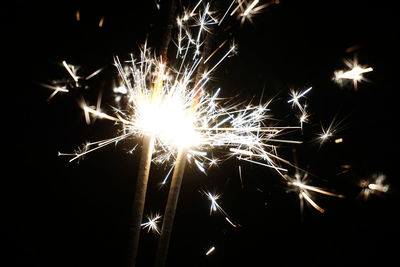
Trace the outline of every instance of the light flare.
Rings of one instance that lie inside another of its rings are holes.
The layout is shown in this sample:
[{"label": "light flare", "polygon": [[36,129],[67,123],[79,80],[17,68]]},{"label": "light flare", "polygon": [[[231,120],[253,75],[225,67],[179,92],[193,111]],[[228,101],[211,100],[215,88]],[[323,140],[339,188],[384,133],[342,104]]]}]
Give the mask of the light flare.
[{"label": "light flare", "polygon": [[362,189],[359,195],[363,198],[361,199],[367,200],[369,199],[371,195],[380,195],[388,192],[390,187],[388,183],[386,181],[386,175],[379,173],[371,175],[368,179],[366,179],[362,180],[359,185]]},{"label": "light flare", "polygon": [[143,229],[146,229],[147,227],[147,232],[148,232],[152,231],[153,233],[160,234],[160,230],[159,229],[158,224],[162,216],[158,214],[154,215],[151,215],[147,216],[147,222],[142,223],[141,225]]},{"label": "light flare", "polygon": [[373,68],[371,67],[359,65],[358,62],[357,58],[354,58],[354,60],[344,60],[344,62],[349,69],[347,70],[338,70],[334,72],[334,81],[340,85],[344,85],[346,81],[352,80],[354,88],[357,90],[358,86],[358,83],[362,81],[366,81],[366,80],[363,75],[365,73],[372,72]]}]

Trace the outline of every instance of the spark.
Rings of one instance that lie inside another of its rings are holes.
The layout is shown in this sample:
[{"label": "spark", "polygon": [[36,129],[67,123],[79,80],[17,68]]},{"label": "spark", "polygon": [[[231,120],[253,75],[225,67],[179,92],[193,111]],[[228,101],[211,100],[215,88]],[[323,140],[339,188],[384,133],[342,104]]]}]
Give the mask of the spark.
[{"label": "spark", "polygon": [[210,201],[210,215],[215,212],[220,212],[230,224],[234,227],[236,227],[236,224],[233,223],[232,220],[229,219],[230,217],[224,210],[217,202],[221,197],[223,195],[219,194],[214,194],[208,191],[202,189],[201,191],[200,189],[200,193],[206,196]]},{"label": "spark", "polygon": [[164,185],[165,185],[173,169],[173,167],[171,168],[170,169],[164,179],[161,184]]},{"label": "spark", "polygon": [[94,77],[100,73],[102,71],[103,71],[104,68],[100,68],[98,69],[91,74],[86,77],[85,76],[85,80],[88,80]]},{"label": "spark", "polygon": [[239,176],[241,185],[242,190],[244,187],[242,176],[242,172],[241,165],[239,165],[238,168],[239,172]]},{"label": "spark", "polygon": [[104,23],[104,17],[101,17],[100,21],[99,19],[98,27],[101,28],[103,27]]},{"label": "spark", "polygon": [[156,216],[149,215],[151,216],[147,216],[147,222],[142,223],[141,225],[143,229],[146,229],[147,227],[147,232],[153,231],[151,232],[155,233],[160,234],[160,232],[157,224],[158,224],[162,216],[158,214],[154,215]]},{"label": "spark", "polygon": [[228,13],[229,11],[232,7],[236,0],[232,0],[231,4],[230,5],[225,12],[218,24],[219,27],[220,25]]},{"label": "spark", "polygon": [[54,84],[50,85],[42,83],[37,83],[43,87],[54,90],[54,91],[47,100],[51,100],[56,94],[60,92],[65,93],[69,93],[70,89],[87,87],[87,84],[82,85],[81,82],[83,81],[87,81],[91,79],[96,76],[104,70],[104,67],[98,69],[89,75],[85,77],[77,75],[77,71],[79,67],[69,64],[64,60],[62,64],[65,69],[71,77],[73,81],[69,80],[71,79],[65,80],[56,80],[52,82]]},{"label": "spark", "polygon": [[326,129],[322,128],[322,132],[319,137],[321,139],[321,143],[323,143],[330,138],[333,134],[330,129],[324,130]]},{"label": "spark", "polygon": [[343,142],[343,138],[337,138],[339,139],[335,139],[335,142],[336,144],[341,143]]},{"label": "spark", "polygon": [[220,194],[213,194],[210,192],[204,192],[205,194],[211,202],[210,207],[210,215],[218,210],[225,214],[225,213],[222,208],[221,208],[217,202],[218,198],[219,200],[221,196]]},{"label": "spark", "polygon": [[226,221],[233,227],[235,228],[239,226],[238,224],[234,223],[232,219],[230,217],[225,211],[217,202],[221,197],[223,195],[219,194],[214,194],[208,191],[204,190],[200,190],[200,193],[206,196],[210,201],[210,215],[213,213],[218,211],[218,212],[224,216]]},{"label": "spark", "polygon": [[344,62],[349,69],[350,70],[338,70],[334,72],[334,81],[338,83],[339,85],[343,85],[346,80],[352,80],[354,88],[357,90],[359,82],[367,80],[363,77],[364,72],[365,73],[372,72],[373,68],[371,67],[359,65],[358,62],[357,58],[354,58],[354,60],[344,60]]},{"label": "spark", "polygon": [[291,184],[305,190],[313,191],[318,193],[330,196],[339,197],[339,198],[343,198],[343,195],[341,195],[329,192],[317,187],[313,186],[307,185],[301,182],[292,182]]},{"label": "spark", "polygon": [[214,252],[215,251],[215,247],[213,245],[206,253],[205,255],[207,256]]},{"label": "spark", "polygon": [[78,76],[76,76],[76,72],[75,68],[71,65],[67,64],[68,63],[64,60],[62,63],[65,68],[71,76],[76,83],[78,83]]},{"label": "spark", "polygon": [[311,192],[313,192],[324,195],[334,197],[341,198],[345,197],[341,194],[333,193],[321,188],[307,184],[309,180],[309,173],[301,169],[296,166],[294,166],[296,170],[295,174],[292,176],[286,175],[286,179],[288,180],[288,185],[296,189],[300,202],[300,209],[302,214],[303,212],[304,204],[304,200],[312,206],[313,208],[321,213],[326,211],[316,203],[311,196]]},{"label": "spark", "polygon": [[308,119],[309,115],[306,108],[306,105],[302,106],[300,103],[300,98],[304,97],[306,94],[312,90],[312,87],[309,87],[309,88],[301,92],[293,90],[291,90],[290,95],[291,95],[291,99],[288,100],[287,103],[292,103],[292,107],[293,107],[297,106],[299,109],[301,113],[299,117],[300,127],[303,131],[303,125],[308,122]]},{"label": "spark", "polygon": [[63,93],[69,93],[69,90],[65,87],[67,86],[60,87],[62,86],[56,86],[40,83],[39,84],[40,86],[53,90],[53,93],[48,97],[47,101],[50,101],[56,94],[60,92]]},{"label": "spark", "polygon": [[252,0],[254,1],[250,3],[243,13],[243,16],[247,16],[251,11],[259,2],[259,0]]},{"label": "spark", "polygon": [[160,1],[162,0],[155,0],[154,2],[156,6],[157,9],[160,10]]},{"label": "spark", "polygon": [[329,125],[328,128],[324,128],[321,124],[321,132],[318,137],[318,139],[321,146],[323,144],[332,138],[336,132],[339,124],[340,124],[340,122],[338,123],[335,122],[336,118],[336,115]]},{"label": "spark", "polygon": [[301,114],[299,118],[300,126],[302,130],[303,128],[304,123],[307,123],[308,121],[309,116],[310,116],[305,109],[304,109]]},{"label": "spark", "polygon": [[226,40],[220,44],[217,49],[214,50],[207,58],[203,63],[203,64],[207,63],[207,62],[217,51],[223,47],[228,40]]},{"label": "spark", "polygon": [[299,100],[300,98],[304,96],[313,89],[311,88],[313,87],[309,87],[309,88],[303,91],[304,92],[299,92],[292,90],[291,89],[291,94],[292,98],[286,102],[288,103],[292,103],[294,107],[294,105],[298,106],[300,110],[303,110],[303,108],[300,103]]},{"label": "spark", "polygon": [[275,4],[279,4],[279,1],[273,0],[263,4],[258,5],[260,1],[258,0],[254,0],[250,1],[242,0],[240,1],[238,0],[238,6],[232,11],[230,15],[232,16],[234,14],[239,10],[241,11],[238,14],[238,18],[240,18],[242,24],[247,20],[251,22],[252,22],[252,17],[257,14],[261,13],[264,9],[271,5]]},{"label": "spark", "polygon": [[368,200],[370,196],[374,194],[377,195],[388,192],[389,188],[389,184],[386,183],[386,175],[382,174],[373,174],[372,176],[367,179],[363,180],[360,182],[360,186],[362,189],[360,193],[361,197],[365,200]]},{"label": "spark", "polygon": [[225,217],[226,221],[235,228],[239,226],[238,225],[234,223],[227,217]]}]

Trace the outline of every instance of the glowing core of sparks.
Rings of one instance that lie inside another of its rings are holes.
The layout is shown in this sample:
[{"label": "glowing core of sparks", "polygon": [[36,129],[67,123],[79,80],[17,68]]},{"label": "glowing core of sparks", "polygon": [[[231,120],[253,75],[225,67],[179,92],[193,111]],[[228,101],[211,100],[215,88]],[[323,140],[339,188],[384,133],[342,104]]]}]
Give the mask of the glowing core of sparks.
[{"label": "glowing core of sparks", "polygon": [[153,101],[147,97],[144,97],[138,101],[138,112],[136,120],[137,126],[144,133],[157,136],[162,142],[179,148],[195,146],[198,142],[199,136],[195,130],[194,124],[195,120],[195,115],[185,104],[183,99],[177,94],[163,97],[162,101]]}]

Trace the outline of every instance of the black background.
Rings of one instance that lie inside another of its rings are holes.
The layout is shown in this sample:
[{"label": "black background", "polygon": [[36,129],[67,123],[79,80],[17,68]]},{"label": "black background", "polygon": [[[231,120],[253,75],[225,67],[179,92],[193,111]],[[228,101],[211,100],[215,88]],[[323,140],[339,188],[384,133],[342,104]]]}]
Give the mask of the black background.
[{"label": "black background", "polygon": [[[316,175],[312,183],[346,195],[345,199],[316,196],[319,204],[327,210],[323,215],[308,206],[301,216],[297,197],[273,171],[231,159],[204,175],[193,166],[187,167],[179,201],[169,256],[169,266],[292,266],[296,264],[321,266],[372,265],[384,266],[398,261],[399,220],[398,216],[397,137],[395,129],[398,120],[396,91],[397,87],[398,25],[396,8],[384,0],[367,4],[363,1],[283,1],[254,17],[254,24],[247,22],[243,25],[229,17],[222,27],[215,30],[214,47],[227,38],[235,40],[239,46],[238,55],[226,60],[216,73],[210,89],[221,87],[225,97],[237,95],[242,99],[274,98],[271,108],[275,118],[282,120],[281,124],[294,124],[296,111],[292,111],[287,103],[289,89],[314,87],[306,98],[312,115],[303,133],[291,136],[304,140],[304,144],[295,147],[299,165]],[[1,249],[3,266],[123,266],[127,253],[127,234],[139,155],[125,152],[136,143],[133,139],[92,153],[79,163],[69,163],[67,158],[57,157],[57,151],[69,152],[87,140],[97,140],[115,136],[117,128],[108,121],[98,121],[92,126],[86,126],[74,95],[58,95],[47,103],[50,90],[36,85],[69,76],[59,64],[64,60],[71,64],[81,65],[81,73],[88,74],[101,67],[105,67],[104,72],[93,79],[85,96],[94,103],[99,88],[108,91],[117,72],[112,65],[113,55],[128,59],[129,53],[135,53],[147,37],[151,46],[158,47],[165,19],[152,1],[137,1],[136,5],[114,1],[83,6],[60,3],[37,5],[20,4],[5,8],[2,14],[3,42],[3,122],[4,144],[2,186],[2,242],[6,249]],[[346,49],[355,45],[359,46],[356,52],[360,63],[374,67],[374,71],[365,75],[369,82],[361,83],[357,91],[350,86],[341,88],[332,81],[333,72],[344,67],[343,58],[353,59],[355,53],[347,53]],[[153,165],[145,213],[162,212],[168,190],[157,185],[168,170]],[[358,198],[360,181],[375,173],[384,173],[390,186],[389,193],[364,201]],[[209,216],[209,201],[198,192],[199,188],[207,188],[223,193],[220,204],[242,227],[232,228],[219,213]],[[152,266],[158,236],[142,231],[139,266]],[[333,139],[322,147],[312,141],[320,131],[322,123],[326,128],[335,116],[341,124],[334,138],[344,138],[344,143],[334,144]],[[279,152],[286,159],[293,160],[292,145],[284,145]],[[244,190],[240,184],[238,170],[239,162],[243,170]],[[351,165],[351,169],[343,175],[340,165]],[[213,245],[217,248],[209,257],[204,253]],[[104,27],[98,28],[98,22],[104,15]],[[74,15],[80,9],[81,19],[78,23]],[[111,103],[111,98],[105,95],[104,106]],[[225,9],[231,1],[222,2],[218,4]]]}]

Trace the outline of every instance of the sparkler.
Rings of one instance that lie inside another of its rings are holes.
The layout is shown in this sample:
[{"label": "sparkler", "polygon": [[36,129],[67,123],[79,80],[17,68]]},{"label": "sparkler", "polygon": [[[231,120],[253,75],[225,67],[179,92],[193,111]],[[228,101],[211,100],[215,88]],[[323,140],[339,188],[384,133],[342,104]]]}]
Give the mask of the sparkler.
[{"label": "sparkler", "polygon": [[[186,160],[193,162],[203,171],[216,162],[205,153],[201,152],[210,149],[232,147],[236,148],[233,155],[238,155],[245,160],[250,157],[266,160],[274,168],[279,170],[273,160],[277,159],[275,146],[266,142],[279,141],[274,138],[288,128],[263,127],[269,110],[266,105],[232,105],[225,108],[220,104],[221,100],[218,96],[220,89],[213,94],[206,93],[204,89],[212,72],[219,66],[224,59],[234,52],[236,46],[232,45],[209,70],[203,73],[198,81],[193,82],[192,78],[203,58],[199,56],[200,39],[193,40],[188,33],[185,38],[186,45],[178,46],[178,55],[181,55],[181,63],[177,71],[165,64],[164,60],[150,56],[151,52],[145,46],[142,50],[139,61],[131,58],[128,70],[121,63],[118,57],[115,58],[115,64],[126,89],[126,95],[128,106],[125,110],[114,108],[114,116],[85,105],[82,107],[86,115],[109,120],[122,125],[122,135],[111,139],[87,144],[85,151],[75,153],[72,161],[103,146],[131,137],[154,136],[155,150],[154,162],[163,163],[170,162],[178,150],[178,155],[175,165],[170,194],[161,232],[160,245],[160,254],[164,254],[158,262],[165,262],[166,252],[168,247],[169,237],[164,238],[163,231],[169,236],[172,229],[172,222],[180,189],[172,189],[180,187]],[[143,153],[141,160],[147,159],[140,166],[139,180],[143,182],[143,188],[147,180],[149,169],[143,166],[148,166],[152,155],[148,148],[152,145],[145,145],[146,156]],[[197,36],[207,29],[207,25],[215,23],[206,4],[206,11],[200,12],[198,16],[201,20]],[[187,23],[191,21],[191,14],[196,15],[195,7],[183,21]],[[185,64],[190,49],[194,50],[193,59]],[[180,32],[186,32],[183,24],[178,24]],[[137,198],[144,199],[145,189],[141,192]],[[134,229],[141,223],[137,215]],[[117,90],[122,94],[125,90]],[[143,209],[136,212],[142,213]]]},{"label": "sparkler", "polygon": [[[287,129],[299,129],[300,127],[280,127],[268,124],[269,103],[256,105],[240,103],[234,104],[219,97],[220,88],[213,93],[206,89],[212,74],[223,61],[235,52],[237,46],[233,44],[226,48],[226,40],[211,53],[202,55],[201,50],[204,43],[204,36],[209,31],[209,27],[220,23],[207,3],[202,10],[200,0],[192,10],[177,18],[178,36],[176,44],[178,62],[177,66],[168,66],[165,53],[160,57],[153,56],[151,50],[145,45],[141,50],[139,58],[131,57],[129,61],[121,63],[117,56],[114,61],[122,84],[114,89],[119,100],[123,99],[127,106],[113,108],[111,113],[102,111],[99,104],[95,107],[87,105],[83,99],[81,105],[88,123],[92,117],[111,121],[121,126],[121,133],[114,138],[88,143],[73,153],[60,153],[60,155],[72,156],[71,161],[79,159],[88,153],[128,138],[141,139],[143,145],[133,210],[132,231],[132,240],[134,248],[132,264],[134,265],[140,233],[134,230],[144,226],[156,230],[155,222],[159,219],[148,218],[149,222],[143,226],[142,219],[145,196],[151,162],[174,165],[171,185],[164,217],[156,260],[156,266],[163,266],[166,260],[169,242],[176,208],[186,162],[195,164],[200,171],[204,172],[218,161],[233,156],[238,159],[272,168],[283,177],[287,169],[280,167],[277,162],[289,163],[278,156],[276,142],[300,143],[296,141],[278,139]],[[314,206],[308,191],[329,194],[329,192],[295,181],[291,184],[298,188],[305,199]],[[292,99],[287,101],[302,110],[301,123],[306,122],[308,114],[298,100],[310,91],[311,87],[303,92],[292,92]],[[211,202],[210,212],[218,210],[233,227],[237,226],[217,203],[219,195],[214,195],[209,192],[204,192]],[[252,1],[243,12],[243,18],[248,18],[257,11],[258,1]],[[76,69],[64,61],[63,65],[77,85],[80,78],[76,73]],[[212,61],[217,55],[221,55],[208,70],[199,72],[200,66]],[[218,149],[223,152],[221,158],[215,159],[207,152]],[[55,92],[65,92],[54,87]],[[245,2],[241,0],[240,7]],[[200,75],[193,79],[196,73]]]},{"label": "sparkler", "polygon": [[333,78],[339,85],[343,85],[346,80],[352,80],[353,82],[354,88],[357,90],[359,82],[367,80],[363,77],[364,72],[365,73],[372,72],[373,68],[371,67],[359,65],[358,62],[357,58],[354,58],[354,60],[344,60],[345,65],[350,69],[348,70],[339,70],[334,72],[334,78]]}]

